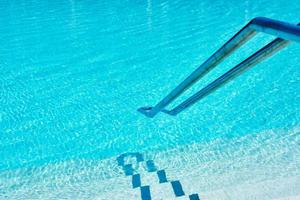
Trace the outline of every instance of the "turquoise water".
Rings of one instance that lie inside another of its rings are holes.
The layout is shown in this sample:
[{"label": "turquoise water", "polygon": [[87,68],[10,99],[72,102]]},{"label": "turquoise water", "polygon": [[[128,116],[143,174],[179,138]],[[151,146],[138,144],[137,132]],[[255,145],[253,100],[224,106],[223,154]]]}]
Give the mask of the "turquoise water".
[{"label": "turquoise water", "polygon": [[[300,125],[300,73],[299,69],[300,57],[300,44],[293,43],[284,50],[249,71],[186,111],[175,117],[161,114],[152,119],[147,118],[136,111],[140,106],[154,105],[252,18],[262,16],[293,23],[300,22],[300,1],[296,0],[288,3],[284,0],[228,1],[198,1],[170,0],[80,1],[75,0],[63,1],[5,1],[0,1],[0,167],[0,171],[34,168],[72,160],[100,160],[117,156],[126,152],[159,152],[194,143],[205,144],[216,140],[233,141],[255,133],[278,129],[288,132]],[[241,49],[184,95],[181,100],[246,57],[271,39],[272,37],[261,34]],[[286,144],[299,144],[299,137],[291,137]]]}]

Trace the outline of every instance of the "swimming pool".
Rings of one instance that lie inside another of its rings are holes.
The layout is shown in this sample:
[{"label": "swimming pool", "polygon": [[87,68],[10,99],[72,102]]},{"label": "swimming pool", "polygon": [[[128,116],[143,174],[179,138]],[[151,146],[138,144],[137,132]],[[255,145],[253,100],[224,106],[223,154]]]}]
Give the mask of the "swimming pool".
[{"label": "swimming pool", "polygon": [[[169,179],[180,180],[186,193],[198,193],[201,199],[276,199],[300,195],[300,146],[300,97],[299,66],[300,44],[293,44],[270,59],[260,64],[176,117],[160,114],[154,119],[146,118],[135,110],[143,105],[153,105],[182,80],[253,17],[263,16],[293,23],[299,23],[300,1],[296,0],[288,4],[283,0],[270,2],[266,0],[246,1],[186,1],[180,0],[136,1],[49,1],[5,1],[0,2],[0,168],[0,199],[140,199],[139,191],[132,189],[130,180],[115,161],[118,156],[128,152],[141,152],[146,159],[153,160],[158,167],[165,170]],[[182,97],[189,95],[211,80],[229,69],[272,38],[265,35],[260,35],[232,56]],[[159,194],[160,189],[154,187],[154,194]],[[148,181],[153,182],[151,176]]]}]

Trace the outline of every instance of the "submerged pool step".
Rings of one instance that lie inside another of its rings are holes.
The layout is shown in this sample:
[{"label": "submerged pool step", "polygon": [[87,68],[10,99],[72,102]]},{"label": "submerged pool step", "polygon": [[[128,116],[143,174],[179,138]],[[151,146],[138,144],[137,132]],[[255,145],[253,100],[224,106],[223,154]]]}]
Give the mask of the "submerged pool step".
[{"label": "submerged pool step", "polygon": [[[151,200],[183,200],[190,199],[189,195],[197,192],[202,200],[227,200],[231,199],[246,200],[252,199],[279,200],[286,200],[294,196],[300,197],[300,178],[299,174],[300,159],[288,160],[286,156],[290,154],[290,158],[300,158],[300,151],[295,151],[299,146],[299,139],[300,127],[296,126],[288,131],[282,130],[273,130],[248,134],[242,137],[226,139],[217,139],[210,142],[190,144],[159,152],[145,152],[144,156],[145,160],[140,162],[139,173],[141,177],[141,186],[150,185]],[[98,161],[92,160],[81,160],[50,164],[46,166],[30,169],[24,169],[0,172],[0,182],[5,184],[1,187],[0,198],[6,196],[12,199],[80,199],[103,200],[141,200],[141,192],[139,187],[132,188],[132,176],[126,176],[122,167],[117,166],[116,157],[112,157]],[[176,197],[170,181],[179,180],[185,193],[184,197]],[[158,171],[149,173],[146,169],[146,157],[153,161]],[[165,170],[167,183],[159,183],[158,170]],[[20,179],[24,184],[20,187],[16,187]],[[53,180],[60,185],[53,185]],[[129,164],[127,159],[124,164]]]},{"label": "submerged pool step", "polygon": [[168,199],[172,199],[176,198],[194,200],[200,200],[198,194],[191,194],[189,195],[185,193],[182,185],[179,180],[168,180],[167,174],[164,169],[159,169],[155,164],[154,160],[145,160],[142,154],[138,153],[127,153],[121,155],[117,158],[118,166],[122,168],[125,176],[131,176],[131,183],[132,189],[140,189],[140,199],[143,200]]},{"label": "submerged pool step", "polygon": [[[216,188],[216,190],[209,191],[205,190],[201,193],[201,200],[230,200],[234,199],[245,200],[253,199],[280,200],[293,200],[300,199],[298,190],[300,183],[300,176],[297,177],[278,179],[271,181],[268,180],[263,182],[249,183],[234,185],[224,188]],[[125,199],[132,200],[141,200],[141,193],[139,188],[132,189],[130,183],[129,177],[126,178],[128,187],[122,187],[120,186],[112,190],[107,190],[106,192],[102,192],[93,200],[121,200]],[[172,187],[169,183],[150,185],[151,200],[195,200],[189,195],[179,197],[175,197],[173,192]],[[184,177],[181,181],[185,192],[190,191],[197,182],[195,181],[201,178],[201,176],[195,176],[193,177]],[[127,176],[120,177],[114,181],[110,181],[111,184],[117,184],[120,182],[119,179],[122,179]],[[285,192],[287,188],[291,192],[285,193]],[[186,184],[188,179],[190,184]],[[222,181],[222,176],[220,178]]]}]

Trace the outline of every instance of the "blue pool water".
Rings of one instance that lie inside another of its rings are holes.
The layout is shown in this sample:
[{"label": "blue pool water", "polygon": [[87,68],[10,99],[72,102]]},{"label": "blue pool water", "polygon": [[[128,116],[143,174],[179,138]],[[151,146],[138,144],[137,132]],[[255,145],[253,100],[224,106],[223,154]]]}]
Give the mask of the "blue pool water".
[{"label": "blue pool water", "polygon": [[[94,163],[116,157],[124,152],[149,152],[154,155],[176,149],[182,152],[189,152],[187,146],[193,144],[197,145],[196,152],[204,151],[217,140],[233,144],[218,147],[218,151],[234,155],[234,151],[237,146],[241,148],[240,158],[243,158],[243,150],[247,151],[248,143],[238,142],[245,138],[257,136],[256,146],[260,152],[269,152],[268,157],[272,160],[271,150],[277,149],[274,153],[286,150],[283,156],[294,166],[300,162],[295,155],[299,155],[300,97],[300,44],[293,43],[285,49],[268,60],[260,64],[176,117],[160,114],[152,119],[147,118],[136,111],[140,106],[154,105],[252,18],[262,16],[294,23],[300,23],[300,0],[294,0],[288,4],[286,0],[224,1],[200,1],[168,0],[80,1],[76,0],[60,1],[15,1],[1,0],[0,5],[0,184],[0,199],[18,193],[18,188],[24,185],[26,180],[32,184],[31,189],[36,187],[34,177],[37,170],[42,174],[58,165],[56,174],[67,173],[68,167],[84,174],[95,167]],[[262,33],[232,56],[182,97],[179,101],[233,66],[273,38]],[[299,166],[282,171],[282,176],[300,176]],[[50,185],[56,183],[52,172],[47,175]],[[86,189],[83,200],[95,194]],[[28,199],[41,192],[36,188],[36,192],[29,193]],[[267,146],[273,142],[284,141],[285,145],[274,143],[274,147]],[[265,154],[259,154],[257,158],[263,163]],[[108,167],[102,166],[98,168],[104,174]],[[209,159],[209,155],[204,153],[202,159]],[[272,137],[268,137],[270,132],[277,133]],[[275,168],[280,161],[271,164]],[[190,166],[197,169],[199,163]],[[269,167],[263,174],[272,171]],[[269,173],[268,179],[274,175]]]}]

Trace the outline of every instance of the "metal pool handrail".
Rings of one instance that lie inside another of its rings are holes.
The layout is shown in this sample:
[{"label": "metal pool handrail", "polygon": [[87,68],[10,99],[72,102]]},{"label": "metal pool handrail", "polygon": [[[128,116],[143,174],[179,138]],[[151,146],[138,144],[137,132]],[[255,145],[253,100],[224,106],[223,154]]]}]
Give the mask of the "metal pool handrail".
[{"label": "metal pool handrail", "polygon": [[[163,99],[153,107],[142,107],[138,109],[138,111],[151,118],[161,111],[171,115],[175,115],[179,113],[223,85],[253,66],[277,52],[288,45],[290,41],[300,42],[300,23],[297,25],[262,17],[258,17],[253,19],[246,25],[228,41],[193,72],[173,90]],[[177,98],[180,95],[220,63],[233,52],[252,38],[258,31],[279,37],[274,40],[240,63],[215,80],[180,104],[171,110],[165,110],[164,108]]]}]

